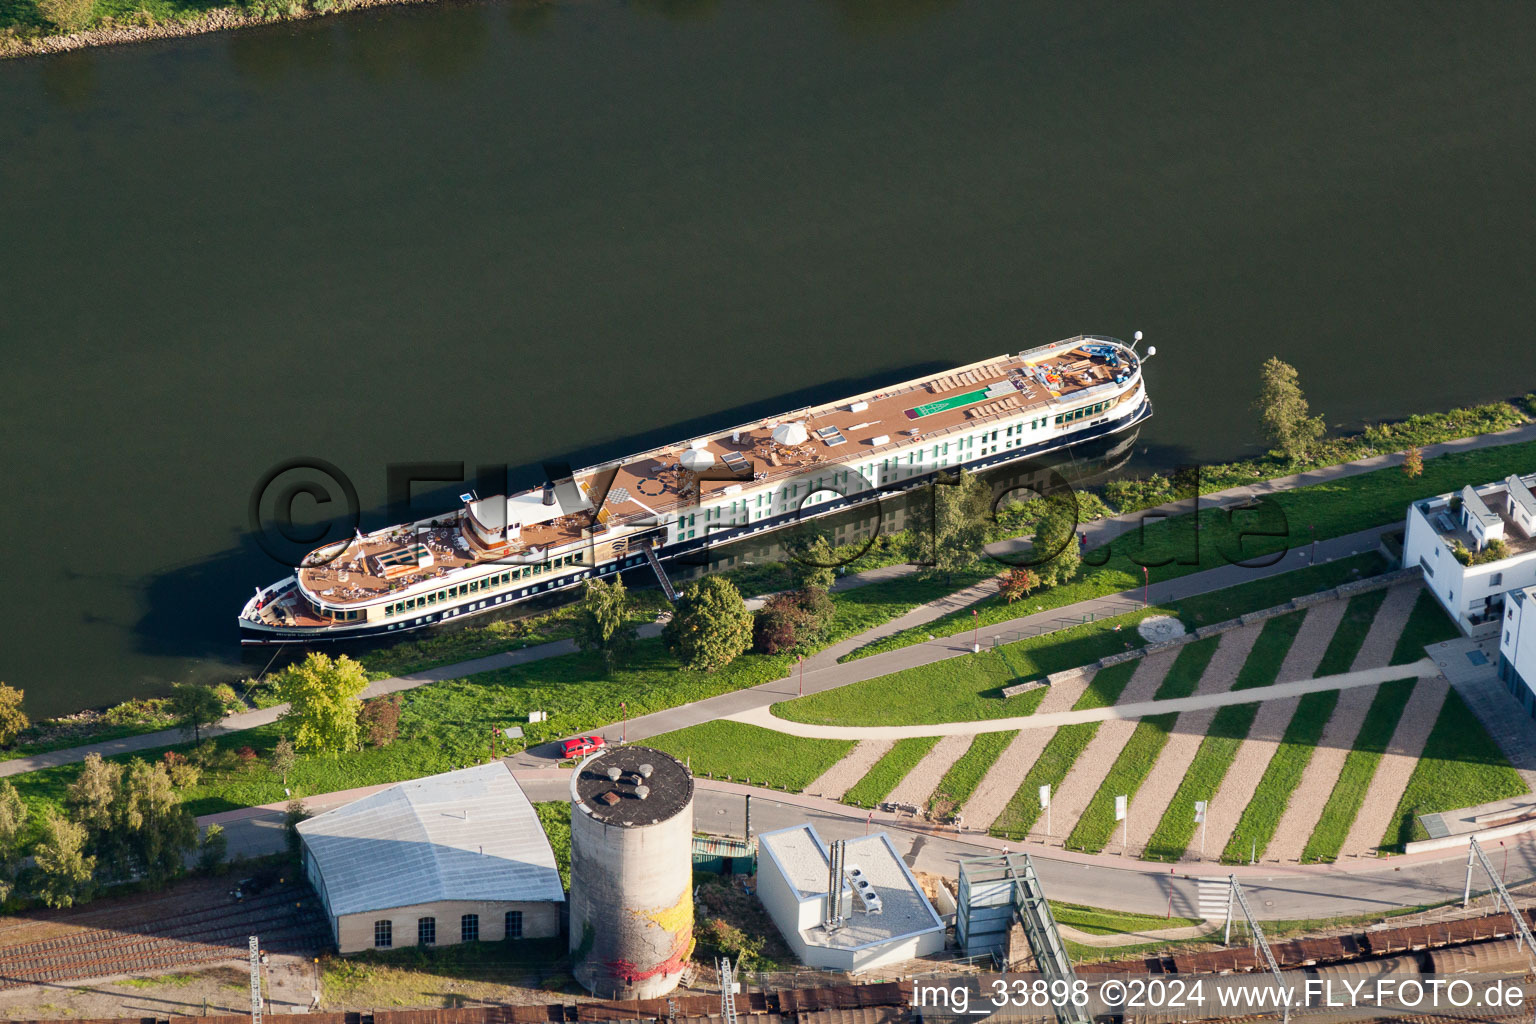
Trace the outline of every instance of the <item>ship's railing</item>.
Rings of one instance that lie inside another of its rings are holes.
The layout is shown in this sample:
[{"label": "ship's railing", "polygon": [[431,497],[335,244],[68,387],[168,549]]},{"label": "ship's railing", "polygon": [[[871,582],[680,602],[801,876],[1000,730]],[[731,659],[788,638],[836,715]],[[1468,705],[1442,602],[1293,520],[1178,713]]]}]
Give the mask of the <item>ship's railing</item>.
[{"label": "ship's railing", "polygon": [[[838,472],[841,467],[894,450],[903,450],[927,445],[931,439],[973,429],[989,420],[1001,418],[1010,413],[1004,413],[978,419],[963,421],[947,428],[922,431],[921,441],[915,442],[911,437],[847,455],[837,461],[828,461],[790,468],[788,472],[770,473],[763,481],[751,481],[763,485],[810,474],[814,471],[825,472]],[[1122,384],[1108,383],[1073,392],[1071,397],[1074,402],[1086,394],[1108,388],[1119,388],[1130,395],[1140,383],[1139,366],[1136,373]],[[649,502],[650,508],[658,515],[696,506],[696,501],[685,502],[680,499],[669,503]],[[653,519],[650,513],[640,512],[625,516],[614,516],[609,523],[610,527]],[[1053,398],[1051,404],[1061,403],[1065,400]]]}]

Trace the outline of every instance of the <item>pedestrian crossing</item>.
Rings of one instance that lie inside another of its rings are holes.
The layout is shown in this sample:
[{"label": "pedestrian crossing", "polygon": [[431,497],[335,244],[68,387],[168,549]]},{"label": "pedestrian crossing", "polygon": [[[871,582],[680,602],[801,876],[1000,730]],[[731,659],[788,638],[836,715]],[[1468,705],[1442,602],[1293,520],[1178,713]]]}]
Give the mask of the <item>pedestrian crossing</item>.
[{"label": "pedestrian crossing", "polygon": [[1196,899],[1199,916],[1206,920],[1224,920],[1227,914],[1230,886],[1230,880],[1225,877],[1200,877],[1195,879],[1197,887]]}]

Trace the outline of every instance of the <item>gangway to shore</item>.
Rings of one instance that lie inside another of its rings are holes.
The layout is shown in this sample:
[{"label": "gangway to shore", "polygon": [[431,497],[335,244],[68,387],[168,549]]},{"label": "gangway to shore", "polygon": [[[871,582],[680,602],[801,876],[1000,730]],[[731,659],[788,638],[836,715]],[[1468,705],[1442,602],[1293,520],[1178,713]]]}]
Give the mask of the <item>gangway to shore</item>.
[{"label": "gangway to shore", "polygon": [[656,554],[653,545],[645,544],[644,549],[645,556],[650,566],[654,571],[669,602],[675,603],[678,599],[678,593]]}]

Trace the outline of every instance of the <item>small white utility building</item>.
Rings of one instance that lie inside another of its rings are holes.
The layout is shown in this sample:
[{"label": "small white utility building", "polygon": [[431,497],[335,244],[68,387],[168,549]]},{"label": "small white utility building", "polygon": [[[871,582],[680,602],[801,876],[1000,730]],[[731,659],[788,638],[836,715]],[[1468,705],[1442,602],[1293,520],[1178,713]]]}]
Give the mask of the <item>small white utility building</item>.
[{"label": "small white utility building", "polygon": [[1536,718],[1536,586],[1510,591],[1507,596],[1499,651],[1498,676],[1530,715]]},{"label": "small white utility building", "polygon": [[1413,503],[1408,511],[1404,543],[1404,567],[1420,566],[1426,584],[1465,634],[1479,639],[1496,635],[1503,617],[1506,592],[1536,585],[1536,498],[1532,492],[1536,476],[1511,475],[1502,481],[1478,487],[1466,486],[1458,493],[1448,493]]},{"label": "small white utility building", "polygon": [[304,871],[321,899],[339,952],[452,944],[464,941],[557,937],[564,892],[552,850],[535,811],[504,763],[493,763],[404,782],[299,823]]},{"label": "small white utility building", "polygon": [[[794,952],[807,966],[851,972],[865,971],[943,950],[946,932],[942,921],[884,832],[846,840],[842,850],[841,878],[832,879],[832,853],[809,823],[759,835],[757,886],[759,898]],[[839,909],[830,898],[834,883],[841,892]]]}]

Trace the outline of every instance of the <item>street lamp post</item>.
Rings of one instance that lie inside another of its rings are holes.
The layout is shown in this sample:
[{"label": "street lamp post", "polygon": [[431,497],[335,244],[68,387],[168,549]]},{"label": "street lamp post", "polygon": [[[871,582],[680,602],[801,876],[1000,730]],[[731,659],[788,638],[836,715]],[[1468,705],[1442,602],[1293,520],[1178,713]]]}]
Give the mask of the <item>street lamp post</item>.
[{"label": "street lamp post", "polygon": [[1144,608],[1149,608],[1149,588],[1150,584],[1149,579],[1149,566],[1143,566],[1144,574]]},{"label": "street lamp post", "polygon": [[798,658],[799,672],[799,696],[803,697],[804,693],[803,682],[803,670],[804,656],[800,655]]},{"label": "street lamp post", "polygon": [[1317,541],[1315,531],[1315,525],[1309,525],[1309,529],[1311,536],[1311,555],[1309,565],[1316,565],[1316,555]]},{"label": "street lamp post", "polygon": [[621,729],[621,744],[627,743],[627,707],[626,702],[621,701],[621,714],[622,718]]},{"label": "street lamp post", "polygon": [[978,610],[973,609],[973,653],[979,653],[979,615]]}]

